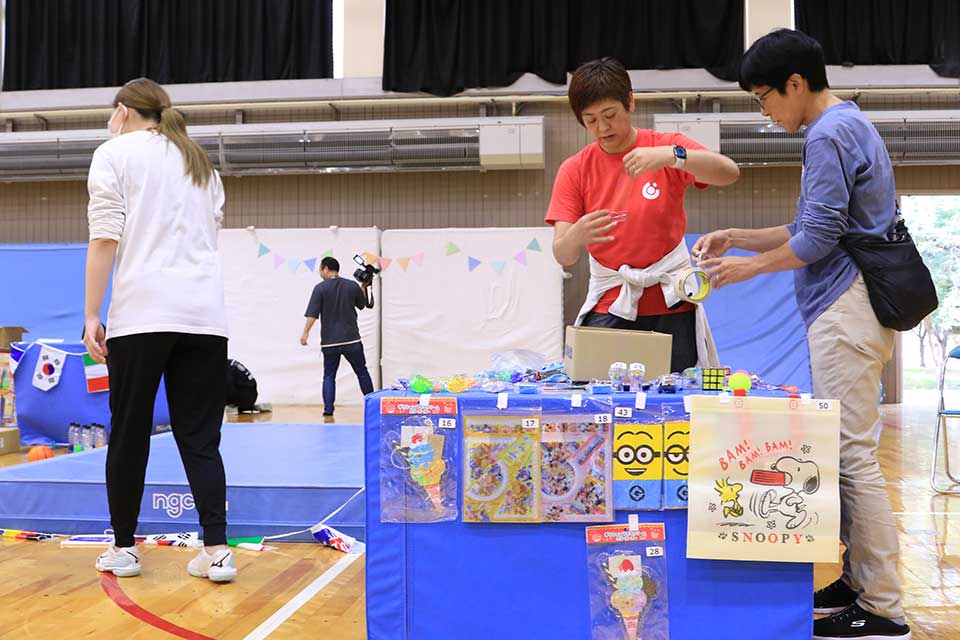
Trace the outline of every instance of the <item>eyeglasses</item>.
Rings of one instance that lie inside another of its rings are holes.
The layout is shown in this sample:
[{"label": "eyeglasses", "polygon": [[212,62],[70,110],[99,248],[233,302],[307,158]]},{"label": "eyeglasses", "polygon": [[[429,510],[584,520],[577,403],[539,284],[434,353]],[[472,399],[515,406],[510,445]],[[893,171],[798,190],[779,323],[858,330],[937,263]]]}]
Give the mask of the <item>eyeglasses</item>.
[{"label": "eyeglasses", "polygon": [[615,455],[617,459],[621,464],[628,465],[635,462],[641,464],[649,464],[662,455],[670,463],[676,465],[686,462],[688,462],[689,448],[675,444],[668,447],[663,454],[654,450],[648,445],[641,445],[634,448],[628,445],[622,445],[615,450]]},{"label": "eyeglasses", "polygon": [[764,108],[764,102],[767,95],[771,93],[774,89],[774,87],[771,87],[760,95],[758,96],[754,95],[753,99],[756,103],[758,105],[762,108]]}]

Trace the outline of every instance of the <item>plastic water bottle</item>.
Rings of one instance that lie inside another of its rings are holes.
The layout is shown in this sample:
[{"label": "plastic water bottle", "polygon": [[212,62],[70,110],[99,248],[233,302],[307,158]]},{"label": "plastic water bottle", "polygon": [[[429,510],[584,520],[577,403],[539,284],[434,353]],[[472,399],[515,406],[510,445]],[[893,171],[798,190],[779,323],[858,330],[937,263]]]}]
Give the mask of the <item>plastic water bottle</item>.
[{"label": "plastic water bottle", "polygon": [[71,421],[68,432],[68,438],[69,452],[71,453],[75,451],[77,446],[81,444],[80,439],[81,439],[80,424]]},{"label": "plastic water bottle", "polygon": [[106,446],[107,442],[105,429],[104,425],[94,423],[93,427],[94,431],[93,436],[93,444],[95,448],[100,448]]},{"label": "plastic water bottle", "polygon": [[608,372],[612,387],[614,391],[622,391],[624,383],[627,377],[627,365],[623,362],[615,362],[610,365]]},{"label": "plastic water bottle", "polygon": [[634,392],[642,391],[645,374],[645,365],[639,362],[635,362],[630,364],[628,369],[629,377],[630,390]]},{"label": "plastic water bottle", "polygon": [[88,450],[93,448],[93,433],[92,428],[88,425],[84,425],[82,428],[81,444],[83,450]]}]

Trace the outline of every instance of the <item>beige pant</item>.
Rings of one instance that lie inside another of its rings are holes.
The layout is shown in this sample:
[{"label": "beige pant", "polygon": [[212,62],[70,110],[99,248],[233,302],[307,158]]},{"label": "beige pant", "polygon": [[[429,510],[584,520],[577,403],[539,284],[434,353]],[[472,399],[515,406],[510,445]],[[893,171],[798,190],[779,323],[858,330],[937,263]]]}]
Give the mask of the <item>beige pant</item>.
[{"label": "beige pant", "polygon": [[892,355],[895,332],[880,325],[871,306],[862,276],[858,274],[850,288],[816,320],[808,330],[808,338],[815,397],[840,400],[841,406],[840,461],[841,540],[847,548],[843,556],[843,580],[860,595],[859,604],[868,611],[887,618],[903,617],[898,569],[898,536],[885,481],[877,458],[878,438],[882,425],[879,413],[879,390],[882,368]]}]

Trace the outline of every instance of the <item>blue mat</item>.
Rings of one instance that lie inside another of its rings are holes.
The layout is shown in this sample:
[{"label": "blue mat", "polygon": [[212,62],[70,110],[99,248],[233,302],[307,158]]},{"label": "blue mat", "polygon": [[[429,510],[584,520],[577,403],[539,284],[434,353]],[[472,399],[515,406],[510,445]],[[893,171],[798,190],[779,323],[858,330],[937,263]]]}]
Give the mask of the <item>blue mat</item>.
[{"label": "blue mat", "polygon": [[[757,373],[774,384],[790,383],[808,391],[812,389],[805,329],[797,309],[792,271],[761,275],[745,283],[740,283],[714,292],[705,303],[711,326],[723,364]],[[22,278],[12,278],[4,285],[4,304],[0,304],[0,326],[26,326],[31,332],[25,339],[53,338],[78,339],[83,321],[84,268],[86,252],[86,244],[28,244],[24,245],[0,245],[0,272],[30,275]],[[688,247],[692,247],[700,235],[688,233],[685,237]],[[743,251],[733,250],[730,255],[745,255]],[[56,296],[49,295],[49,291],[58,291]],[[104,310],[109,303],[109,290]]]},{"label": "blue mat", "polygon": [[[24,326],[30,331],[23,339],[30,341],[47,338],[79,340],[83,328],[84,312],[86,244],[16,244],[0,246],[0,273],[17,275],[4,281],[4,304],[0,305],[0,326]],[[109,285],[105,295],[102,318],[104,322],[111,297],[111,289]]]},{"label": "blue mat", "polygon": [[[309,527],[337,512],[327,523],[352,536],[364,539],[364,524],[362,428],[352,425],[258,424],[224,424],[221,448],[227,475],[228,536],[275,535]],[[110,527],[104,479],[106,449],[98,449],[0,469],[0,527],[69,534],[98,533]],[[172,433],[153,436],[138,533],[143,534],[199,530],[197,515]],[[301,536],[294,539],[309,540],[309,536]]]}]

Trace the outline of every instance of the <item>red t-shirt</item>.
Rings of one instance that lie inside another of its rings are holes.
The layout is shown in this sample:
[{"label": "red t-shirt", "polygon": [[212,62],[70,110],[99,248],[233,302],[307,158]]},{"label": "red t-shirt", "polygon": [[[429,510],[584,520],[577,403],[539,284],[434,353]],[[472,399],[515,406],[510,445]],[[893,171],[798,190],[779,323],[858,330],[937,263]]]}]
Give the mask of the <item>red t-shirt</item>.
[{"label": "red t-shirt", "polygon": [[[603,266],[615,270],[626,264],[635,268],[645,268],[665,257],[682,240],[686,227],[686,216],[683,206],[684,192],[689,185],[705,189],[707,184],[697,183],[691,173],[670,168],[643,174],[632,180],[626,173],[623,164],[623,157],[634,148],[640,147],[680,145],[688,149],[706,149],[703,145],[679,133],[664,133],[646,129],[637,129],[637,138],[633,147],[620,154],[605,153],[596,141],[568,159],[561,165],[555,180],[552,196],[545,220],[551,224],[557,221],[575,223],[583,214],[604,209],[629,212],[613,230],[614,242],[587,246],[589,253]],[[646,289],[638,304],[638,315],[646,316],[685,312],[693,309],[694,305],[687,303],[674,310],[668,310],[660,285]],[[620,286],[605,293],[594,309],[598,313],[606,313],[620,293]]]}]

